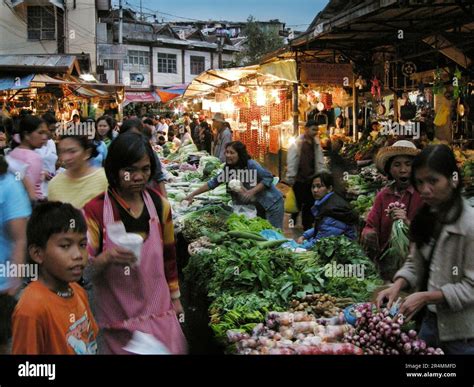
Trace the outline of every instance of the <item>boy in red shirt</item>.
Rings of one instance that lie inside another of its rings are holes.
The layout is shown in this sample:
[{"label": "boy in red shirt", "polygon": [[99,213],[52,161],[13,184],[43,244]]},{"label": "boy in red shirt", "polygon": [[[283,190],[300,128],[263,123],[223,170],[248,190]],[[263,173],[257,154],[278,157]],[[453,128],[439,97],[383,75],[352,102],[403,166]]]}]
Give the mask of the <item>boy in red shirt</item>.
[{"label": "boy in red shirt", "polygon": [[96,337],[99,330],[91,312],[86,292],[76,283],[81,277],[88,260],[87,249],[86,224],[80,211],[70,205],[57,202],[51,202],[40,205],[34,210],[27,227],[28,250],[32,261],[39,265],[39,278],[27,286],[16,307],[12,318],[13,334],[12,354],[95,354],[97,350]]}]

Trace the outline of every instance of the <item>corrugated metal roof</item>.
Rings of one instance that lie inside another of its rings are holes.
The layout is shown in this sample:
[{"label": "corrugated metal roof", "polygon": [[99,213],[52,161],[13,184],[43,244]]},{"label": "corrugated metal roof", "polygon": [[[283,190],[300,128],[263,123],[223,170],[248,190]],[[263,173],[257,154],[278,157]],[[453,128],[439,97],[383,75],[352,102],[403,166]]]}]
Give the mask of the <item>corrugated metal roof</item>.
[{"label": "corrugated metal roof", "polygon": [[29,70],[34,70],[34,68],[50,69],[52,71],[57,71],[59,72],[70,69],[75,63],[77,57],[70,55],[0,55],[0,69],[7,68],[15,68]]}]

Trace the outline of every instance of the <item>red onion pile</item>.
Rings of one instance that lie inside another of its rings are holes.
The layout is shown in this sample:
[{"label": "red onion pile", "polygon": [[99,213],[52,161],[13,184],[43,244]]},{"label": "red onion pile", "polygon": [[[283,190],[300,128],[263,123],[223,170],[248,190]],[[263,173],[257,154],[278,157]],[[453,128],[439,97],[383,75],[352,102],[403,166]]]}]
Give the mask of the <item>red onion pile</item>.
[{"label": "red onion pile", "polygon": [[413,354],[418,355],[443,355],[443,351],[439,348],[428,347],[425,341],[418,338],[418,333],[414,330],[410,330],[406,333],[401,330],[404,323],[404,317],[400,315],[399,316],[391,317],[388,309],[377,310],[374,304],[367,303],[356,306],[357,320],[354,331],[345,333],[344,342],[354,344],[363,350],[366,355],[409,355]]}]

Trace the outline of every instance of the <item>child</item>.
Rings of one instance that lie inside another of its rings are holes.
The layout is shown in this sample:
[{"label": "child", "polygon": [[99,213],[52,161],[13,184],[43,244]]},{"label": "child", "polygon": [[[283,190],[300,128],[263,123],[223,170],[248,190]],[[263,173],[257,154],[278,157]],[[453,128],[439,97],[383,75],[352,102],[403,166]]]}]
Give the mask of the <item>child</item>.
[{"label": "child", "polygon": [[76,282],[80,279],[88,260],[87,249],[86,225],[81,212],[70,205],[58,202],[49,202],[36,207],[27,225],[27,241],[30,258],[39,266],[39,278],[27,286],[16,307],[12,318],[13,332],[13,354],[95,354],[97,350],[96,339],[98,328],[90,309],[86,293]]}]

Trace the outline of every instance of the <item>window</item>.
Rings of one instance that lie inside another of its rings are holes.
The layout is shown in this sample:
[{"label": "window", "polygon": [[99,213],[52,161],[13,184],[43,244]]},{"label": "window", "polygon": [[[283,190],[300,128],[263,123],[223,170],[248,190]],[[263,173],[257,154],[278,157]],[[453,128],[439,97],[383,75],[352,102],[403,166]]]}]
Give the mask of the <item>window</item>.
[{"label": "window", "polygon": [[157,64],[158,62],[158,72],[161,73],[177,73],[177,55],[175,54],[158,53]]},{"label": "window", "polygon": [[111,59],[105,59],[103,60],[104,70],[114,70],[115,68],[115,60]]},{"label": "window", "polygon": [[55,40],[56,25],[55,10],[53,6],[28,6],[27,11],[27,27],[28,39],[35,40]]},{"label": "window", "polygon": [[149,51],[128,50],[127,56],[124,60],[124,64],[129,66],[127,67],[135,67],[139,66],[144,67],[148,67],[150,62]]},{"label": "window", "polygon": [[198,75],[205,71],[205,57],[199,56],[192,56],[190,57],[191,67],[191,74],[194,75]]}]

